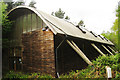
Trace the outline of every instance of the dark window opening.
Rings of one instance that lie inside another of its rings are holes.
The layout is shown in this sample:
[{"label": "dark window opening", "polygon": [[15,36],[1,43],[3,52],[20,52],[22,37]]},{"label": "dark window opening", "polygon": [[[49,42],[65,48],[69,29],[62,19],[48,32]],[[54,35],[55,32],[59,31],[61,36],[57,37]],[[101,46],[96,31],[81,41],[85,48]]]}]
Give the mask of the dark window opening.
[{"label": "dark window opening", "polygon": [[21,48],[17,47],[16,48],[12,48],[10,49],[9,60],[9,70],[13,70],[18,71],[22,70],[22,57],[21,59],[22,55],[21,52],[22,54]]}]

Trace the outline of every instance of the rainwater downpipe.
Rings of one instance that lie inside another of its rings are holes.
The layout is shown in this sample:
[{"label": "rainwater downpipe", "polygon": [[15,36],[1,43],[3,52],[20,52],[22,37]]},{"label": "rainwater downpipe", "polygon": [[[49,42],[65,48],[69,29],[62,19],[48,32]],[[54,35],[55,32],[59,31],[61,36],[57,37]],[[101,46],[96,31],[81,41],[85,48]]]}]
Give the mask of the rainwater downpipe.
[{"label": "rainwater downpipe", "polygon": [[65,37],[57,47],[56,50],[56,70],[57,78],[59,78],[58,65],[58,55],[57,57],[58,53],[58,50],[59,48],[63,43],[66,39],[67,38],[67,34],[65,34]]}]

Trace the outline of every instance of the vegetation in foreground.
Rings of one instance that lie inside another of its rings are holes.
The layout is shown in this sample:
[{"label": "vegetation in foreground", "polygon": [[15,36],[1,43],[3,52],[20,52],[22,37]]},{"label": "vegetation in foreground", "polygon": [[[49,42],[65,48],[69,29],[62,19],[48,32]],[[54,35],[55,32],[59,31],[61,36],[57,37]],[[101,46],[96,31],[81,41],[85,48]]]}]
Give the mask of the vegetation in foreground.
[{"label": "vegetation in foreground", "polygon": [[117,54],[108,56],[108,54],[105,58],[105,56],[100,56],[95,60],[91,61],[93,62],[93,66],[88,66],[86,69],[73,71],[71,72],[67,75],[68,74],[64,75],[61,75],[60,78],[107,78],[106,75],[107,77],[106,72],[106,68],[104,67],[109,66],[111,68],[112,72],[112,77],[115,78],[120,78],[120,66],[119,68],[120,64],[120,53]]},{"label": "vegetation in foreground", "polygon": [[52,76],[50,75],[43,75],[39,73],[29,73],[25,74],[21,72],[17,72],[11,71],[10,72],[6,74],[3,78],[3,80],[7,78],[11,79],[16,78],[22,79],[29,78],[52,78]]},{"label": "vegetation in foreground", "polygon": [[[106,78],[106,71],[105,67],[107,66],[111,67],[112,71],[112,77],[115,78],[120,78],[120,66],[119,68],[120,64],[120,53],[116,53],[118,54],[108,56],[107,54],[105,58],[105,56],[100,56],[94,60],[92,61],[94,65],[93,66],[89,66],[85,69],[81,70],[71,71],[69,74],[61,75],[60,78]],[[54,78],[50,75],[42,75],[39,73],[24,74],[21,72],[16,72],[10,71],[10,72],[6,74],[7,75],[3,77],[6,78],[11,78],[9,79],[15,78],[21,78],[19,79],[26,78]]]}]

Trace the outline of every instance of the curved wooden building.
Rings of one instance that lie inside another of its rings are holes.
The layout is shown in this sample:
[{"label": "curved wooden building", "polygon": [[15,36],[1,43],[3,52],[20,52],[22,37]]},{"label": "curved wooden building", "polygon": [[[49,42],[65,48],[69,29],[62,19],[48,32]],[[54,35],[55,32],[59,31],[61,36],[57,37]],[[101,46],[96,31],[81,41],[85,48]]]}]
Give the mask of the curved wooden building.
[{"label": "curved wooden building", "polygon": [[14,21],[14,25],[12,29],[12,33],[10,34],[11,40],[9,55],[9,69],[12,70],[18,70],[26,72],[38,72],[44,74],[50,74],[54,76],[56,75],[59,76],[59,74],[66,73],[72,70],[79,70],[84,68],[88,65],[92,65],[91,59],[92,60],[101,55],[105,56],[106,54],[113,55],[113,51],[115,51],[111,48],[115,45],[114,44],[104,37],[100,35],[98,35],[91,31],[89,31],[83,27],[76,26],[69,22],[64,20],[45,13],[39,10],[37,10],[33,8],[25,6],[18,6],[10,11],[8,15],[10,20]]}]

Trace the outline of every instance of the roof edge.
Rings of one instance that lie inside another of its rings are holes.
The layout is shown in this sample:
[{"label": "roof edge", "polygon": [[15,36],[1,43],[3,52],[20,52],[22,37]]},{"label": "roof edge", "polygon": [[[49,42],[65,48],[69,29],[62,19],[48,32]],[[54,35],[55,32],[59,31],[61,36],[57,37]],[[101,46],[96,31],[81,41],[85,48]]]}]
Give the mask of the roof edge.
[{"label": "roof edge", "polygon": [[17,9],[24,8],[28,9],[32,11],[36,14],[39,16],[37,17],[40,17],[46,25],[50,28],[52,32],[56,35],[58,33],[54,30],[55,29],[51,27],[44,18],[37,10],[31,7],[27,6],[18,6],[14,8],[9,11],[7,15],[8,15],[13,12],[13,11]]}]

